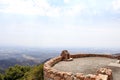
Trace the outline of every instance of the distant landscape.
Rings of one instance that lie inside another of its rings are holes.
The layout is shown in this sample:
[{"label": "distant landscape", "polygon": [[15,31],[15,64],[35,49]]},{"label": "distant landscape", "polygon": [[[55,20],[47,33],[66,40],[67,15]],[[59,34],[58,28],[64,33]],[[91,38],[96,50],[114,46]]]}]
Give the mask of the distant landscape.
[{"label": "distant landscape", "polygon": [[51,58],[56,57],[54,56],[59,56],[62,50],[67,49],[71,54],[82,53],[90,53],[105,54],[109,54],[120,55],[120,49],[118,48],[36,48],[20,47],[0,47],[0,70],[1,72],[8,68],[8,67],[13,66],[17,64],[22,65],[27,65],[31,66],[40,64]]}]

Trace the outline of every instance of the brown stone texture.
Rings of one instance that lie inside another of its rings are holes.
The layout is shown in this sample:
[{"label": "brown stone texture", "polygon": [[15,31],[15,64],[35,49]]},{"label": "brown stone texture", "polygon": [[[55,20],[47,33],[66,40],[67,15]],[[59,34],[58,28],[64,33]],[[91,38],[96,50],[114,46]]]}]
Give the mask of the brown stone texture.
[{"label": "brown stone texture", "polygon": [[74,54],[76,55],[71,55],[72,58],[76,58],[87,57],[103,57],[112,58],[116,58],[114,56],[105,54]]},{"label": "brown stone texture", "polygon": [[108,75],[98,74],[98,75],[95,80],[109,80],[108,77]]},{"label": "brown stone texture", "polygon": [[108,76],[108,80],[113,80],[112,74],[112,70],[107,68],[101,68],[96,72],[99,74],[109,75]]},{"label": "brown stone texture", "polygon": [[70,59],[70,55],[68,51],[67,50],[63,50],[61,54],[62,58],[62,60],[68,61],[66,60]]},{"label": "brown stone texture", "polygon": [[84,77],[83,73],[76,73],[75,77],[76,77],[77,80],[84,80],[85,79],[85,75]]}]

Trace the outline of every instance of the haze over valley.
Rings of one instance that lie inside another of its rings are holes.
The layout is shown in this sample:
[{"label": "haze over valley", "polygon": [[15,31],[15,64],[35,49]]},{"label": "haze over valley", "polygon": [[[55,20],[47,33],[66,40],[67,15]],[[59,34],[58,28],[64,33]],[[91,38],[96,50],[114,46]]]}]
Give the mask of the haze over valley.
[{"label": "haze over valley", "polygon": [[91,53],[95,54],[93,53],[98,54],[120,54],[120,49],[118,48],[38,48],[22,47],[0,47],[0,68],[3,70],[11,66],[13,66],[17,64],[22,65],[31,65],[29,66],[37,65],[46,61],[50,59],[51,58],[56,57],[54,56],[59,56],[62,50],[67,49],[71,54],[82,53]]}]

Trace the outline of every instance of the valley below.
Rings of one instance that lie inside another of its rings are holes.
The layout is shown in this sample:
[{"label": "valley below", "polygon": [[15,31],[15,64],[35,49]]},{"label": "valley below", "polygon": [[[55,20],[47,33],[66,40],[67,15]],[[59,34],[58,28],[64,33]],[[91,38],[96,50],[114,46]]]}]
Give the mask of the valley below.
[{"label": "valley below", "polygon": [[82,53],[90,53],[105,54],[113,54],[114,56],[118,55],[116,56],[120,55],[120,49],[114,49],[98,48],[29,48],[13,47],[0,47],[0,72],[3,73],[5,69],[6,69],[11,66],[18,65],[16,64],[21,65],[25,65],[32,66],[37,65],[43,63],[51,58],[56,57],[54,56],[58,56],[60,55],[62,50],[67,49],[71,54]]}]

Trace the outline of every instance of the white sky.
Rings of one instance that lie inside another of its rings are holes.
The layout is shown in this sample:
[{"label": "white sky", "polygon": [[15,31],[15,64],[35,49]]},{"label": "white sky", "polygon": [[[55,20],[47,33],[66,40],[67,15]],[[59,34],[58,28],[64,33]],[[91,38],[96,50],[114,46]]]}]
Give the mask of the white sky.
[{"label": "white sky", "polygon": [[120,1],[118,0],[66,0],[58,0],[60,1],[54,0],[0,0],[0,45],[26,46],[39,47],[120,47],[120,18]]}]

